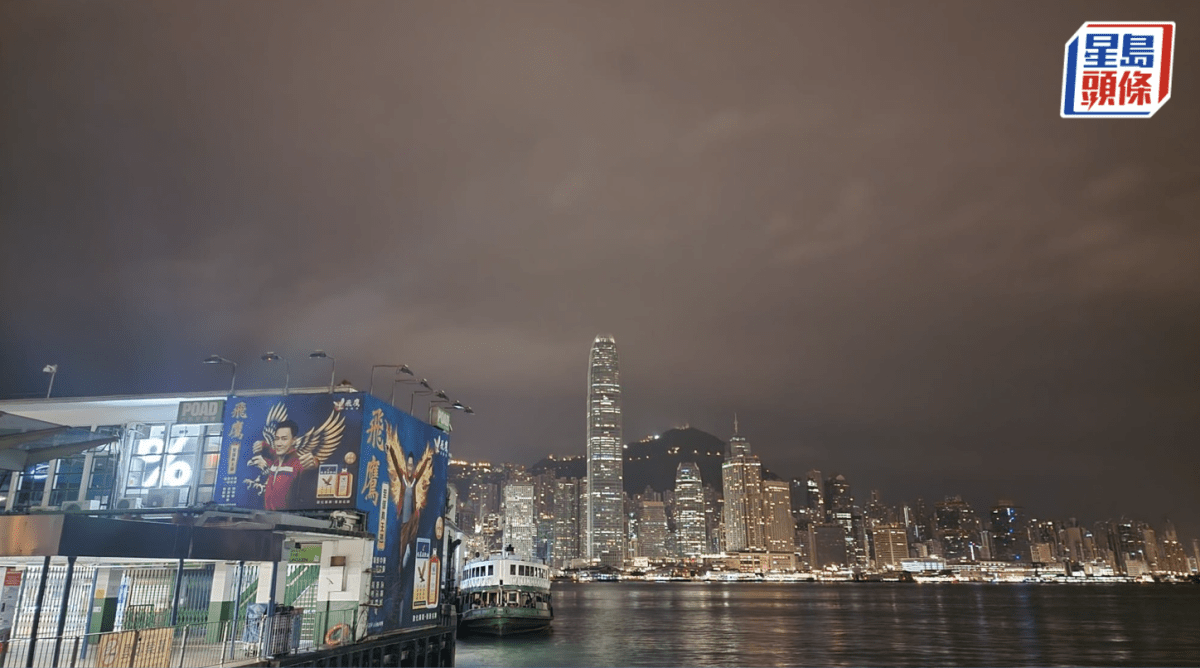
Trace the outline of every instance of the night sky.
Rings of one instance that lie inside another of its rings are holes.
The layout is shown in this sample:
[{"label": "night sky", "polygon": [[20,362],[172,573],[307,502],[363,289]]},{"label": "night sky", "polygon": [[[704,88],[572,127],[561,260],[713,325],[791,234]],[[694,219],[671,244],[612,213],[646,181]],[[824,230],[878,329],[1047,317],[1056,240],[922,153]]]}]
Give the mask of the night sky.
[{"label": "night sky", "polygon": [[[619,345],[627,441],[686,423],[728,439],[734,414],[765,466],[784,476],[842,472],[862,502],[877,487],[886,502],[960,494],[981,509],[1011,497],[1036,517],[1174,519],[1185,539],[1200,535],[1200,102],[1200,3],[569,2],[3,2],[0,12],[0,397],[35,396],[47,388],[43,364],[59,363],[56,396],[223,390],[229,369],[199,364],[213,352],[238,361],[241,388],[280,387],[283,369],[257,359],[269,349],[293,360],[292,386],[325,385],[329,367],[306,356],[319,347],[336,357],[338,374],[366,390],[371,364],[404,363],[478,412],[456,420],[452,451],[459,457],[530,464],[548,453],[583,454],[587,357],[594,335],[611,332]],[[1150,120],[1064,120],[1059,117],[1064,43],[1087,20],[1174,20],[1178,27],[1172,100]]]}]

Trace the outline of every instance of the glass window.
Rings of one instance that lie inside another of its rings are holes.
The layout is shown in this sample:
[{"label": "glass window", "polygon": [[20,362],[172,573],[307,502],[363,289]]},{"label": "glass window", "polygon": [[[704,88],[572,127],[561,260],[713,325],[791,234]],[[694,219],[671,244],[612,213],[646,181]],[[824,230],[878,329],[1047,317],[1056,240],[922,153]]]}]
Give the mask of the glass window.
[{"label": "glass window", "polygon": [[[145,495],[151,489],[174,488],[179,490],[178,504],[189,504],[192,497],[191,490],[198,483],[196,472],[201,466],[201,456],[202,442],[207,450],[210,433],[207,425],[173,425],[168,433],[165,424],[143,426],[137,430],[130,430],[129,437],[131,455],[125,479],[125,496]],[[212,495],[211,486],[205,491],[210,500]],[[215,472],[212,476],[215,483]]]},{"label": "glass window", "polygon": [[55,506],[60,506],[66,502],[76,501],[79,497],[79,491],[81,486],[86,456],[85,454],[80,454],[67,458],[57,460],[57,468],[53,483],[49,504]]},{"label": "glass window", "polygon": [[0,508],[7,502],[8,497],[11,491],[11,486],[14,479],[15,472],[4,470],[0,472]]},{"label": "glass window", "polygon": [[22,474],[18,489],[14,507],[23,509],[40,506],[42,502],[43,493],[49,473],[50,463],[44,462],[27,468]]},{"label": "glass window", "polygon": [[116,481],[119,445],[114,443],[103,446],[93,451],[92,470],[89,478],[88,489],[85,496],[86,499],[96,499],[111,506]]}]

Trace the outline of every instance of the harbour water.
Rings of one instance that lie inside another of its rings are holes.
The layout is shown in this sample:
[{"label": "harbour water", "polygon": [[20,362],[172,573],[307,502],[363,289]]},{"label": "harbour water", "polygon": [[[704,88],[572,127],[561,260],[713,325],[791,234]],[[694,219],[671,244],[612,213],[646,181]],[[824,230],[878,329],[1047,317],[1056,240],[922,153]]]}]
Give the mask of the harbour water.
[{"label": "harbour water", "polygon": [[1143,584],[1026,584],[774,583],[625,582],[580,584],[554,583],[554,630],[540,635],[500,639],[462,638],[457,645],[457,666],[924,666],[947,665],[988,666],[1129,666],[1200,666],[1200,586]]}]

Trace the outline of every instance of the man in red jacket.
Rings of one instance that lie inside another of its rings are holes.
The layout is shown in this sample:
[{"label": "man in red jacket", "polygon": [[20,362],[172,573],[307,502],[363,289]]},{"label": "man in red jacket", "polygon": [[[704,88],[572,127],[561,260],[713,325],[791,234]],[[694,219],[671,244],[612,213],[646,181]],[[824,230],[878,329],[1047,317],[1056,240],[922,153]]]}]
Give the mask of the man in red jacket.
[{"label": "man in red jacket", "polygon": [[300,457],[296,448],[299,440],[299,427],[293,420],[282,420],[276,427],[273,441],[268,449],[263,447],[248,463],[263,470],[266,475],[263,491],[264,509],[271,511],[287,509],[291,487],[303,469]]}]

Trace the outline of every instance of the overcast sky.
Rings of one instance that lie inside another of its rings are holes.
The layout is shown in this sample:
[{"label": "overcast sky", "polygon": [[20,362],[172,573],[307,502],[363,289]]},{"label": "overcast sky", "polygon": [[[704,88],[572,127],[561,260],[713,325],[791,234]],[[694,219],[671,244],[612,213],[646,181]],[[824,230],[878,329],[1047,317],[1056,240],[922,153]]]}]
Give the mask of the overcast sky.
[{"label": "overcast sky", "polygon": [[[960,494],[980,506],[1013,497],[1037,517],[1100,519],[1125,513],[1159,524],[1170,516],[1189,537],[1200,535],[1200,99],[1200,3],[569,2],[4,2],[0,10],[0,396],[35,395],[45,389],[44,363],[58,362],[57,395],[221,390],[228,370],[198,363],[213,352],[237,361],[242,388],[280,386],[282,369],[257,360],[268,349],[293,359],[293,386],[327,383],[329,366],[306,359],[318,347],[337,357],[338,375],[366,389],[371,364],[405,363],[478,411],[455,422],[455,456],[530,464],[548,453],[583,454],[587,357],[594,335],[612,332],[619,346],[627,441],[687,423],[728,439],[734,414],[767,467],[787,477],[813,468],[846,474],[859,500],[878,487],[886,502]],[[1172,100],[1151,120],[1064,120],[1059,117],[1064,43],[1087,20],[1174,20],[1178,27]]]}]

